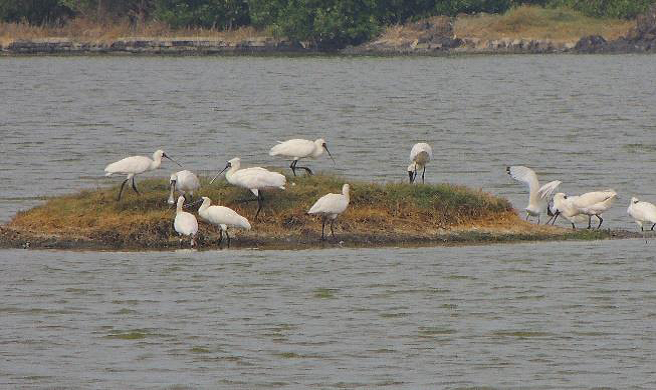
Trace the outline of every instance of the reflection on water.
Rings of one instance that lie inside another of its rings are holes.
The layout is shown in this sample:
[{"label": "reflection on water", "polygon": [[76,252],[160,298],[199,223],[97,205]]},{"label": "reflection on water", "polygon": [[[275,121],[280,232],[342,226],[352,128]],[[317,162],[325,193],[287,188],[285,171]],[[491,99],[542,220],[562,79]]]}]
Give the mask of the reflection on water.
[{"label": "reflection on water", "polygon": [[654,259],[641,239],[616,241],[525,244],[451,248],[395,249],[344,249],[313,251],[235,251],[142,253],[15,251],[1,251],[3,301],[0,305],[3,333],[1,386],[13,387],[28,383],[44,386],[138,388],[187,385],[193,388],[278,387],[342,387],[471,388],[478,386],[497,388],[622,388],[653,389],[656,385],[653,357],[656,350],[656,278]]},{"label": "reflection on water", "polygon": [[[656,275],[651,246],[638,239],[621,241],[544,243],[453,248],[116,253],[0,250],[0,328],[0,387],[145,388],[184,385],[194,388],[314,387],[499,388],[655,388]],[[518,209],[525,206],[528,191],[505,174],[504,166],[520,164],[535,167],[543,181],[562,180],[561,190],[571,193],[612,188],[621,194],[616,206],[604,215],[607,227],[633,227],[624,211],[632,194],[656,201],[650,167],[656,166],[654,70],[653,56],[542,56],[431,58],[288,58],[278,57],[186,58],[42,57],[0,58],[0,116],[1,154],[0,222],[41,201],[41,197],[119,182],[101,177],[106,164],[128,155],[149,155],[159,147],[190,169],[206,175],[223,167],[225,160],[239,155],[246,164],[289,165],[266,154],[275,141],[294,137],[327,138],[338,166],[323,157],[309,166],[357,179],[404,180],[410,146],[418,140],[432,143],[435,159],[427,169],[427,181],[464,184],[509,197]],[[166,177],[175,167],[164,162],[164,169],[148,174]]]}]

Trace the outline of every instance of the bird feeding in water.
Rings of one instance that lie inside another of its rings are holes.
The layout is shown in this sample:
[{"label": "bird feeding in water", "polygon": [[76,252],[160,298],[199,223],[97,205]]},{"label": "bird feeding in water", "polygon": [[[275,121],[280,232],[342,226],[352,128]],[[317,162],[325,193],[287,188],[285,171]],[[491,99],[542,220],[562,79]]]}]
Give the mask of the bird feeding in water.
[{"label": "bird feeding in water", "polygon": [[425,183],[425,175],[426,165],[432,158],[432,148],[426,143],[416,143],[412,148],[410,154],[410,159],[411,163],[408,167],[408,171],[409,179],[410,183],[414,183],[418,174],[418,170],[422,170],[422,183]]},{"label": "bird feeding in water", "polygon": [[127,175],[120,188],[117,200],[120,200],[125,184],[130,180],[132,180],[132,189],[138,194],[140,194],[136,187],[135,180],[136,175],[144,172],[157,169],[161,166],[162,158],[166,158],[181,166],[180,164],[171,158],[162,150],[157,150],[153,155],[153,159],[143,156],[131,156],[110,164],[105,167],[106,176],[110,176],[114,174],[122,174]]},{"label": "bird feeding in water", "polygon": [[526,213],[526,220],[528,220],[529,216],[538,216],[538,225],[540,222],[540,216],[546,209],[548,199],[555,190],[562,182],[557,180],[548,183],[540,187],[540,185],[536,173],[530,168],[523,166],[510,166],[506,168],[507,173],[514,179],[526,183],[529,187],[529,203],[525,209]]},{"label": "bird feeding in water", "polygon": [[349,194],[350,188],[349,184],[344,184],[342,188],[342,193],[340,194],[330,193],[318,199],[308,212],[308,214],[316,214],[322,216],[322,229],[321,240],[325,240],[325,233],[324,235],[326,220],[331,219],[330,226],[332,237],[335,238],[333,227],[336,218],[347,209],[350,200],[350,196]]},{"label": "bird feeding in water", "polygon": [[168,199],[168,204],[174,204],[175,202],[174,194],[176,191],[181,193],[186,199],[186,194],[189,193],[190,197],[190,202],[193,198],[193,193],[200,188],[200,182],[198,178],[195,174],[188,170],[183,170],[178,172],[172,173],[170,177],[170,195]]},{"label": "bird feeding in water", "polygon": [[636,223],[641,229],[641,231],[645,231],[644,230],[643,224],[647,223],[652,225],[650,229],[653,231],[656,224],[656,206],[650,202],[640,201],[636,197],[632,197],[631,202],[626,212],[634,219]]},{"label": "bird feeding in water", "polygon": [[283,142],[281,142],[270,149],[269,156],[278,156],[291,157],[293,160],[290,166],[295,177],[296,175],[296,169],[303,169],[310,175],[314,174],[310,168],[303,166],[297,166],[298,161],[303,158],[310,158],[315,159],[322,155],[324,150],[326,151],[334,163],[335,163],[334,159],[331,154],[324,139],[321,138],[314,141],[302,139],[293,139]]},{"label": "bird feeding in water", "polygon": [[195,237],[198,231],[198,223],[196,217],[192,214],[188,212],[183,211],[183,206],[185,199],[183,196],[179,196],[177,201],[177,205],[176,214],[174,221],[174,228],[180,237],[180,243],[182,243],[182,236],[190,236],[191,238],[190,244],[193,248],[195,245]]},{"label": "bird feeding in water", "polygon": [[256,219],[261,210],[264,199],[262,190],[269,189],[285,189],[286,180],[285,176],[279,173],[270,171],[264,168],[259,167],[255,167],[240,169],[240,158],[234,158],[228,161],[224,169],[215,175],[210,184],[222,173],[227,170],[225,175],[228,182],[233,185],[248,189],[255,195],[258,203],[258,208],[254,218]]},{"label": "bird feeding in water", "polygon": [[227,238],[228,247],[230,245],[231,238],[228,232],[228,227],[235,227],[250,230],[251,226],[247,219],[228,207],[220,206],[217,205],[211,206],[211,200],[207,197],[202,197],[203,202],[198,211],[199,216],[210,223],[220,227],[219,246],[223,239],[224,231]]}]

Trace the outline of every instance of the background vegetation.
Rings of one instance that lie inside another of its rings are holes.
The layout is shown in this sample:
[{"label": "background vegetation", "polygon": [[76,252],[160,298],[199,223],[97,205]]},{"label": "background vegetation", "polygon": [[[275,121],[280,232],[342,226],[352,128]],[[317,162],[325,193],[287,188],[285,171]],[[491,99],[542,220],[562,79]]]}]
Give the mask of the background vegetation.
[{"label": "background vegetation", "polygon": [[600,18],[618,18],[631,19],[646,9],[654,0],[116,0],[115,0],[0,0],[0,21],[36,25],[63,26],[75,19],[85,19],[100,24],[127,23],[134,28],[150,23],[163,23],[174,29],[194,27],[227,30],[243,26],[251,26],[294,39],[312,42],[323,49],[329,50],[363,42],[378,34],[384,27],[435,15],[451,15],[481,13],[502,13],[521,5],[537,5],[548,8],[567,8],[579,11],[588,16]]}]

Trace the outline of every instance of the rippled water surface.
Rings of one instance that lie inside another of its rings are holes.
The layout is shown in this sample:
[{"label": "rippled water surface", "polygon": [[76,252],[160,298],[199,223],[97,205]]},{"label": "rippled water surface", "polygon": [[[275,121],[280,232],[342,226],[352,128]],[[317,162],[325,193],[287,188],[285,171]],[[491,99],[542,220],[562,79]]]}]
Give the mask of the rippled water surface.
[{"label": "rippled water surface", "polygon": [[[0,250],[0,387],[155,388],[178,385],[196,388],[312,387],[471,388],[656,388],[656,270],[651,241],[628,240],[414,249],[329,249],[309,251],[240,251],[119,253]],[[571,194],[614,187],[621,197],[605,217],[607,227],[636,229],[624,212],[632,195],[656,202],[653,170],[656,165],[656,62],[654,56],[539,56],[535,55],[437,58],[221,57],[186,58],[46,57],[0,58],[0,222],[7,222],[17,211],[38,204],[41,197],[114,184],[121,180],[102,177],[104,165],[128,155],[149,155],[160,147],[190,169],[206,174],[223,167],[226,159],[239,156],[246,164],[287,165],[265,153],[276,141],[293,137],[326,138],[338,165],[322,158],[309,166],[353,178],[379,181],[404,179],[411,144],[423,140],[432,143],[435,157],[427,171],[428,181],[464,184],[508,197],[519,210],[526,206],[527,190],[504,173],[507,164],[534,166],[543,180],[563,180],[561,190]],[[174,167],[168,164],[147,176],[167,176]]]}]

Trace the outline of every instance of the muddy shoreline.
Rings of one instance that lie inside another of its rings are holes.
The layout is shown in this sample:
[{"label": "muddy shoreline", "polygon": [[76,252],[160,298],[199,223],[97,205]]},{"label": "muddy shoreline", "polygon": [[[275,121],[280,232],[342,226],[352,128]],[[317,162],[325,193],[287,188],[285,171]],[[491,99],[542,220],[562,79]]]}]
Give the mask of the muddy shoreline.
[{"label": "muddy shoreline", "polygon": [[[423,235],[394,233],[382,234],[338,232],[335,239],[329,238],[322,242],[318,233],[312,231],[302,235],[270,236],[259,234],[240,235],[232,239],[229,247],[225,241],[219,246],[217,231],[212,231],[199,234],[198,241],[200,250],[220,249],[276,249],[280,250],[305,249],[316,249],[340,247],[417,247],[456,246],[545,241],[618,239],[643,238],[642,233],[618,229],[614,230],[594,230],[580,229],[573,231],[568,228],[549,228],[549,232],[535,232],[527,231],[523,233],[509,232],[503,229],[464,229]],[[177,237],[135,237],[133,241],[127,242],[109,237],[96,237],[48,235],[19,230],[8,226],[0,226],[0,249],[52,249],[75,250],[113,250],[146,251],[174,250],[181,248],[189,248],[188,241],[181,244]]]}]

